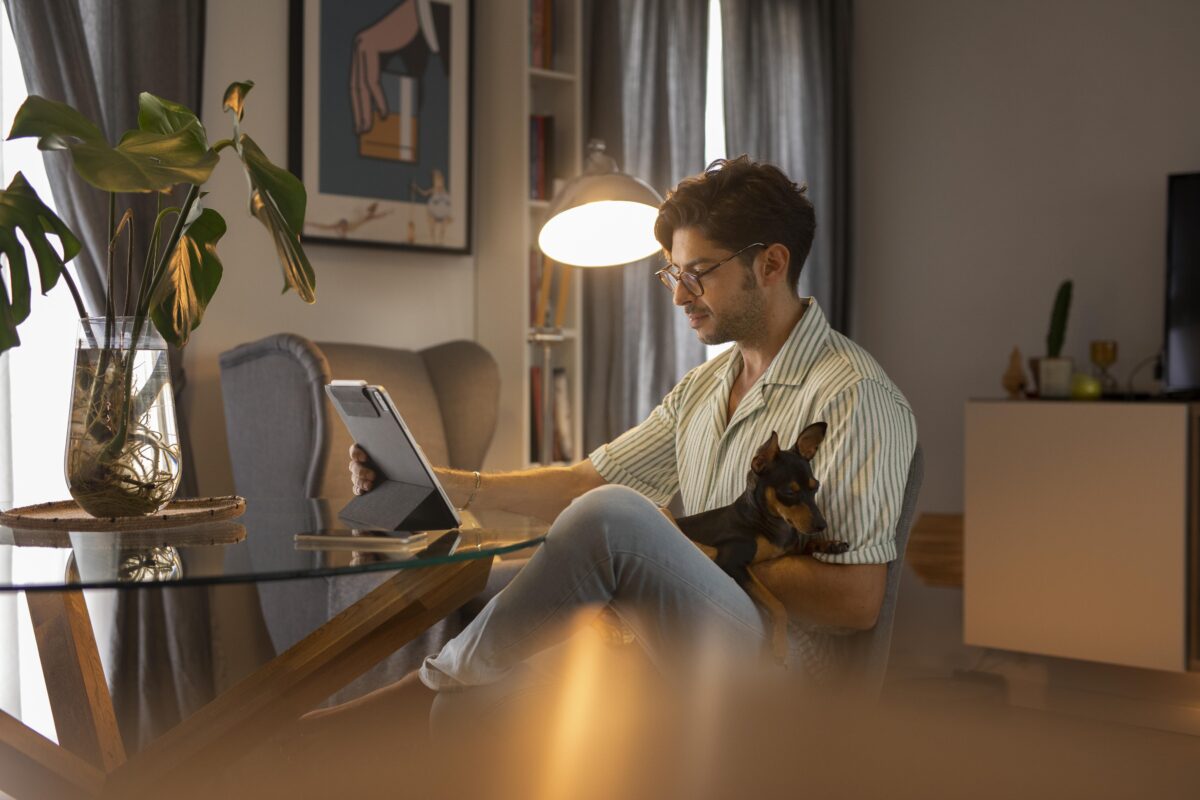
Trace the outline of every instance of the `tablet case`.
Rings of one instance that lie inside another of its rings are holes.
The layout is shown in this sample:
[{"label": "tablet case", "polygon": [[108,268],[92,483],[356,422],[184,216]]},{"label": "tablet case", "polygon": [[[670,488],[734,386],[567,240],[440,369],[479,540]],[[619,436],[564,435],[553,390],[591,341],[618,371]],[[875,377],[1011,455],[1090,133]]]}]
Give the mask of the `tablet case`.
[{"label": "tablet case", "polygon": [[350,435],[366,453],[378,478],[372,490],[351,500],[338,514],[341,519],[354,527],[397,531],[442,530],[458,527],[457,513],[446,502],[424,465],[425,461],[411,435],[381,397],[374,394],[373,387],[362,385],[329,385],[325,387]]}]

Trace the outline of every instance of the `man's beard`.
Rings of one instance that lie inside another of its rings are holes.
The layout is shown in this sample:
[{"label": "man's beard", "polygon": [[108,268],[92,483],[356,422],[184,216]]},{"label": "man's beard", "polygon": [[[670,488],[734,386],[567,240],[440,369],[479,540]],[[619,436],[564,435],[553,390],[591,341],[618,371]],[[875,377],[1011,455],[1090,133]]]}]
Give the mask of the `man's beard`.
[{"label": "man's beard", "polygon": [[752,341],[762,334],[765,303],[762,295],[752,277],[743,285],[740,300],[737,306],[723,312],[720,318],[715,317],[710,308],[708,312],[715,328],[708,334],[698,332],[698,337],[704,345],[717,345],[732,341],[737,342]]}]

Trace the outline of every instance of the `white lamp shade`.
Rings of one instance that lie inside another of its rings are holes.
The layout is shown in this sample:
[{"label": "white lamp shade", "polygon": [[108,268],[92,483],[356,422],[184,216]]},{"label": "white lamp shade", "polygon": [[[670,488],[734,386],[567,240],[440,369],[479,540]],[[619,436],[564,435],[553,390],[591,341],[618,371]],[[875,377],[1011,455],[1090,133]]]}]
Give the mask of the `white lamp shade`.
[{"label": "white lamp shade", "polygon": [[551,218],[542,228],[538,241],[539,247],[549,258],[560,263],[581,267],[598,267],[629,263],[648,257],[661,248],[652,232],[658,211],[656,207],[637,202],[609,200],[593,202],[565,210]]},{"label": "white lamp shade", "polygon": [[648,184],[617,170],[616,163],[604,152],[602,143],[592,141],[585,172],[569,181],[551,202],[546,221],[539,234],[538,243],[543,253],[556,262],[581,267],[598,267],[629,263],[648,257],[661,248],[652,232],[662,198]]}]

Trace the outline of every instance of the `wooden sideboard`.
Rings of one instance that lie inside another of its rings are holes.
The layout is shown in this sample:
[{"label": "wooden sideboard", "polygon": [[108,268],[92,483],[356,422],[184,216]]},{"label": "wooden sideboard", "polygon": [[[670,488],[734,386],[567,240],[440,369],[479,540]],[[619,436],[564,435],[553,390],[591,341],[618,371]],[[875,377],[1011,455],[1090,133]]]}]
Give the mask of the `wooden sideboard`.
[{"label": "wooden sideboard", "polygon": [[1200,545],[1197,482],[1200,477],[1200,404],[1158,402],[970,401],[966,409],[963,585],[964,589],[964,639],[967,644],[1168,671],[1200,670]]}]

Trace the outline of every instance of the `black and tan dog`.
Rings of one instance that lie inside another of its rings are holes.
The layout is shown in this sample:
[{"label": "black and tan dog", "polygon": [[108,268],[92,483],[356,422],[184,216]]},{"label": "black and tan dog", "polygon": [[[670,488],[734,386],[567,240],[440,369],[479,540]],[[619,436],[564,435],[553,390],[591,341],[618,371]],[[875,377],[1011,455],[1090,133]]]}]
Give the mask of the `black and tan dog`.
[{"label": "black and tan dog", "polygon": [[753,457],[745,491],[731,504],[717,509],[676,519],[678,527],[761,605],[769,611],[772,621],[770,646],[773,657],[782,662],[787,651],[787,613],[783,604],[749,570],[750,565],[789,554],[842,553],[849,549],[848,543],[821,538],[827,525],[814,499],[819,485],[812,472],[811,461],[826,433],[827,423],[818,422],[804,428],[792,449],[782,450],[775,432]]}]

